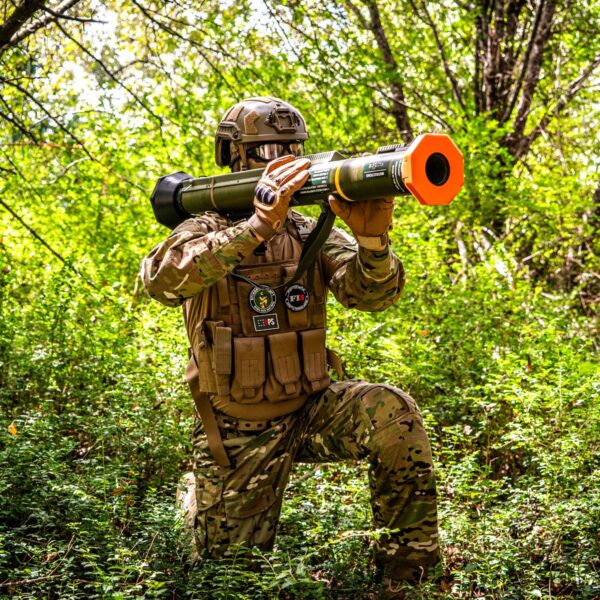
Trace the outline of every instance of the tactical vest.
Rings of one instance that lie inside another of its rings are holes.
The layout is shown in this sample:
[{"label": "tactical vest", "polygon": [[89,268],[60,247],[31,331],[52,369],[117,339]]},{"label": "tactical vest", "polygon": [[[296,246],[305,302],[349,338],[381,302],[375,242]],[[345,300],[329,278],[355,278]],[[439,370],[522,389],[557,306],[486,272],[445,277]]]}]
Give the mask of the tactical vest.
[{"label": "tactical vest", "polygon": [[307,291],[306,276],[295,284],[285,286],[295,272],[304,242],[309,232],[303,216],[293,212],[286,228],[269,241],[264,254],[252,254],[244,258],[232,272],[199,295],[189,299],[184,305],[184,314],[192,355],[198,374],[187,377],[193,389],[198,384],[200,393],[209,397],[212,407],[232,417],[252,421],[263,421],[295,412],[304,405],[309,396],[328,387],[330,381],[327,364],[328,358],[325,342],[327,288],[321,263],[317,260],[312,291]]}]

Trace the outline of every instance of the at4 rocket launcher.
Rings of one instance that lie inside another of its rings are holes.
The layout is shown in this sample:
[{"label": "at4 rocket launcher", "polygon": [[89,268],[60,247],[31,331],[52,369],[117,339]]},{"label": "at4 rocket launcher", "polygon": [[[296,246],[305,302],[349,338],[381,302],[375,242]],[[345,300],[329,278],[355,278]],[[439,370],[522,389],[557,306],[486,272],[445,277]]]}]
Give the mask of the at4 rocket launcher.
[{"label": "at4 rocket launcher", "polygon": [[[423,205],[445,205],[451,202],[463,185],[463,156],[450,137],[444,134],[422,134],[408,145],[392,145],[379,148],[375,154],[361,157],[347,158],[335,151],[306,156],[311,160],[309,181],[293,196],[290,206],[298,206],[316,204],[326,205],[328,196],[334,194],[347,201],[369,200],[386,196],[412,195]],[[157,221],[172,229],[186,219],[207,211],[214,211],[232,216],[249,214],[253,209],[254,191],[263,169],[257,169],[209,177],[193,178],[182,171],[160,178],[150,198]]]}]

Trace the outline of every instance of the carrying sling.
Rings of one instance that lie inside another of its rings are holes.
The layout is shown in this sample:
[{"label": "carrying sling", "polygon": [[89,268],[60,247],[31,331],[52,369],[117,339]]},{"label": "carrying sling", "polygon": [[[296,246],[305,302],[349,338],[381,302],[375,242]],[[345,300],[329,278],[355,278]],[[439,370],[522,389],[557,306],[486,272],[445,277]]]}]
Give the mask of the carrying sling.
[{"label": "carrying sling", "polygon": [[190,359],[186,368],[186,376],[197,411],[201,419],[207,438],[209,448],[215,460],[219,466],[226,467],[230,467],[231,463],[225,449],[217,422],[215,414],[210,401],[209,394],[200,391],[198,369],[195,357],[190,349]]}]

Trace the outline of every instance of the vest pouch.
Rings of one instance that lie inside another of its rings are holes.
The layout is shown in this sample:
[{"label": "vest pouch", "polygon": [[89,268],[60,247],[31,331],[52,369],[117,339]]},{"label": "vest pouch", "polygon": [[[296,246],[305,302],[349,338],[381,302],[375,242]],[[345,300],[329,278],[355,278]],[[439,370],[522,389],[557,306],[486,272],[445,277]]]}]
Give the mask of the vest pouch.
[{"label": "vest pouch", "polygon": [[298,350],[298,338],[295,332],[268,335],[267,340],[269,349],[267,363],[268,372],[264,392],[266,399],[271,402],[276,402],[296,398],[302,394],[301,375],[301,368]]},{"label": "vest pouch", "polygon": [[327,365],[325,341],[325,329],[314,329],[311,330],[299,332],[302,349],[303,371],[303,377],[302,381],[304,389],[307,393],[312,394],[322,390],[328,387],[330,383],[330,378],[328,372]]},{"label": "vest pouch", "polygon": [[234,357],[234,376],[231,388],[231,397],[233,401],[245,404],[257,403],[263,400],[263,392],[265,377],[265,346],[263,337],[243,338],[239,337],[233,339]]},{"label": "vest pouch", "polygon": [[[210,342],[208,333],[209,325],[213,326],[218,322],[200,321],[194,330],[191,342],[192,344],[192,351],[197,361],[199,384],[199,392],[217,393],[217,383],[212,361],[212,345]],[[218,323],[222,325],[222,321]]]},{"label": "vest pouch", "polygon": [[216,378],[217,394],[220,396],[228,396],[230,392],[230,381],[232,370],[232,329],[228,327],[218,326],[215,329],[213,339],[213,365]]}]

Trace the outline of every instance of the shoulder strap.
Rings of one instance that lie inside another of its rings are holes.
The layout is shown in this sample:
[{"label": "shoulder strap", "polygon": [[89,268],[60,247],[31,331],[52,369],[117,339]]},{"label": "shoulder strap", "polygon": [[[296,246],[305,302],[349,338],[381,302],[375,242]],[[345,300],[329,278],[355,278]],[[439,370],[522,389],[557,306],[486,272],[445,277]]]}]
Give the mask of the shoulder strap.
[{"label": "shoulder strap", "polygon": [[[296,271],[290,280],[284,284],[289,285],[298,281],[308,270],[307,281],[307,287],[309,292],[313,290],[314,276],[314,269],[315,261],[320,250],[330,234],[335,219],[335,215],[328,205],[323,205],[322,211],[314,228],[308,233],[304,239],[304,244]],[[303,232],[298,228],[298,221],[294,218],[294,222],[302,238]]]},{"label": "shoulder strap", "polygon": [[191,356],[186,369],[186,376],[197,410],[202,422],[207,438],[209,448],[217,464],[223,467],[230,467],[231,464],[225,449],[221,435],[211,403],[208,394],[200,391],[197,363],[194,354],[190,352]]}]

